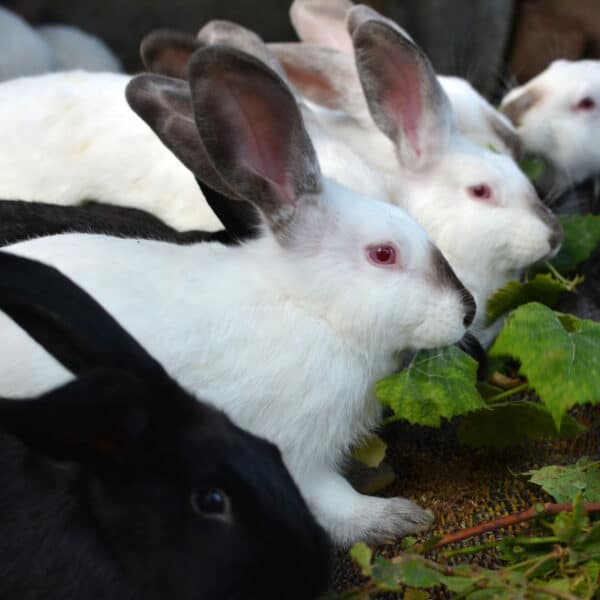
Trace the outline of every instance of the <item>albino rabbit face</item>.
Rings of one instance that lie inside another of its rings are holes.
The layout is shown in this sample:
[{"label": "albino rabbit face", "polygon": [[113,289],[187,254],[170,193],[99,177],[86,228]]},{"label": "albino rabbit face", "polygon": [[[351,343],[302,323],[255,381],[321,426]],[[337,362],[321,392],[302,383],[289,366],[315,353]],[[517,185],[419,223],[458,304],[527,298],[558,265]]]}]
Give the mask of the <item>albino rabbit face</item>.
[{"label": "albino rabbit face", "polygon": [[[297,278],[297,288],[303,287],[312,302],[321,303],[320,311],[334,326],[349,331],[362,340],[375,340],[390,353],[405,347],[435,347],[449,344],[461,337],[472,320],[475,308],[473,300],[441,254],[420,226],[401,209],[357,194],[330,180],[324,179],[321,198],[305,201],[283,245],[285,256],[277,275],[282,279]],[[294,272],[289,267],[290,262],[294,262]]]},{"label": "albino rabbit face", "polygon": [[464,271],[475,273],[482,269],[496,273],[504,273],[521,269],[557,251],[562,240],[562,233],[559,223],[539,199],[532,185],[510,157],[473,147],[465,140],[452,145],[452,152],[444,156],[431,171],[418,172],[409,179],[412,185],[408,186],[398,179],[399,190],[397,195],[411,213],[425,228],[457,270],[460,277]]},{"label": "albino rabbit face", "polygon": [[555,172],[555,178],[549,183],[563,187],[571,183],[576,183],[600,171],[600,147],[597,143],[600,132],[600,61],[594,60],[572,61],[560,60],[552,63],[550,67],[525,85],[514,89],[503,100],[501,109],[514,124],[527,152],[542,156],[551,166]]}]

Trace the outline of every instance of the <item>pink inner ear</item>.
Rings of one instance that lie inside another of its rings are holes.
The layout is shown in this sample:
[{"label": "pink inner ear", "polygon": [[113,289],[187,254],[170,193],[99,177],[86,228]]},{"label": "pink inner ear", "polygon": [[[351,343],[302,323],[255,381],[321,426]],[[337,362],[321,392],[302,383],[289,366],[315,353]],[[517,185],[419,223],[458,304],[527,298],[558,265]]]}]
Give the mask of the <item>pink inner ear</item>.
[{"label": "pink inner ear", "polygon": [[382,82],[385,87],[382,96],[383,109],[388,114],[388,118],[394,122],[400,122],[402,129],[417,156],[421,156],[422,151],[419,137],[422,113],[422,82],[418,66],[411,61],[399,59],[398,53],[384,48],[380,63],[382,67]]},{"label": "pink inner ear", "polygon": [[297,7],[291,12],[292,20],[299,36],[302,41],[336,49],[348,54],[353,54],[353,46],[351,37],[346,28],[345,21],[345,12],[352,4],[337,6],[333,5],[329,6],[325,3],[321,8]]},{"label": "pink inner ear", "polygon": [[231,149],[237,161],[270,183],[278,197],[284,202],[293,204],[295,200],[287,169],[293,124],[289,114],[289,100],[281,98],[282,92],[279,86],[270,81],[249,82],[245,76],[234,73],[229,73],[220,78],[220,82],[227,89],[219,95],[222,101],[221,109],[227,116],[226,120],[229,124]]}]

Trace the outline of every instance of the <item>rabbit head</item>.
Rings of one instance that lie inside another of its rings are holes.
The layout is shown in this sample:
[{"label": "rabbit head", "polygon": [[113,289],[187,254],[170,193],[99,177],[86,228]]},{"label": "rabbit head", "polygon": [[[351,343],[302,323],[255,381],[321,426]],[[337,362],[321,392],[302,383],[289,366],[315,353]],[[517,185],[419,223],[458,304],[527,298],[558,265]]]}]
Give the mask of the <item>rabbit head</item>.
[{"label": "rabbit head", "polygon": [[545,191],[559,191],[600,172],[600,149],[596,141],[600,133],[600,60],[584,60],[578,61],[556,60],[544,71],[527,83],[510,91],[502,101],[501,110],[513,123],[523,142],[526,153],[542,156],[551,169],[540,182]]},{"label": "rabbit head", "polygon": [[348,25],[353,37],[357,67],[367,102],[376,125],[394,145],[402,173],[393,183],[398,187],[395,197],[425,228],[483,307],[488,295],[518,270],[557,251],[562,240],[562,231],[557,220],[539,200],[532,185],[510,157],[477,146],[457,132],[450,104],[425,54],[399,27],[367,7],[357,6],[349,12]]},{"label": "rabbit head", "polygon": [[[364,335],[381,335],[397,344],[403,339],[408,347],[436,346],[461,336],[471,319],[471,299],[421,228],[403,210],[391,210],[388,205],[363,197],[321,176],[319,164],[294,97],[283,80],[262,61],[233,47],[229,46],[212,46],[197,50],[187,66],[190,83],[155,75],[138,76],[130,84],[127,91],[129,103],[163,140],[198,177],[256,207],[262,215],[264,236],[272,243],[271,270],[278,278],[304,293],[335,321],[354,315],[357,321],[372,320],[366,315],[372,310],[381,313],[383,298],[399,296],[409,277],[414,278],[410,292],[416,298],[437,291],[434,303],[419,301],[388,305],[389,316],[381,319],[382,331],[363,331]],[[349,268],[361,282],[361,295],[347,289],[347,273]],[[243,36],[244,48],[248,48],[248,36]],[[335,307],[331,305],[331,296],[336,298]],[[183,146],[181,139],[192,142]]]},{"label": "rabbit head", "polygon": [[[279,598],[286,589],[286,597],[303,599],[315,596],[326,585],[330,560],[328,541],[323,530],[315,523],[275,446],[236,427],[223,413],[199,401],[183,389],[110,315],[85,292],[53,267],[2,252],[0,256],[0,308],[77,378],[35,399],[0,400],[0,428],[22,442],[41,462],[38,470],[21,468],[1,490],[3,547],[11,553],[13,568],[3,575],[0,590],[17,590],[19,586],[44,585],[45,597],[64,597],[66,568],[69,564],[69,585],[81,591],[79,597],[177,598]],[[48,535],[54,552],[38,558],[31,551]],[[61,476],[69,480],[64,490],[49,482],[38,497],[25,493],[44,482],[59,481]],[[100,564],[106,569],[92,592],[85,589]],[[27,575],[34,561],[41,580],[32,582]],[[47,507],[62,498],[63,504],[47,514]],[[34,528],[26,520],[38,523],[39,512],[48,515]],[[70,497],[74,479],[79,495]]]}]

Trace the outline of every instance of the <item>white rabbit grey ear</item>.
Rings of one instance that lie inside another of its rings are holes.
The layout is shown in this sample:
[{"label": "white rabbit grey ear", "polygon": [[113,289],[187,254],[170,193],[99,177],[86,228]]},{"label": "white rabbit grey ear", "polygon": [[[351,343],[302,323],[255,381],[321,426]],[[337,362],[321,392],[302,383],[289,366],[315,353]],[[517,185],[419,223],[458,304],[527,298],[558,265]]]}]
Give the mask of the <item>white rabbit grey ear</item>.
[{"label": "white rabbit grey ear", "polygon": [[300,39],[304,42],[334,48],[351,55],[353,51],[352,43],[345,26],[347,12],[352,8],[353,4],[350,0],[294,0],[290,9],[290,19]]},{"label": "white rabbit grey ear", "polygon": [[523,116],[536,104],[540,101],[542,96],[540,92],[534,89],[531,89],[519,94],[515,97],[511,94],[507,97],[507,101],[503,101],[500,108],[501,112],[506,115],[515,126],[518,127],[522,124]]},{"label": "white rabbit grey ear", "polygon": [[363,122],[372,123],[369,111],[359,81],[353,57],[334,49],[301,43],[278,43],[268,45],[269,49],[282,65],[289,80],[297,91],[314,103],[332,110],[341,110]]},{"label": "white rabbit grey ear", "polygon": [[294,97],[279,76],[255,58],[237,50],[222,46],[210,46],[194,53],[189,65],[190,84],[197,127],[211,161],[219,172],[223,180],[243,198],[251,202],[261,211],[274,234],[280,239],[285,239],[287,226],[294,217],[297,202],[302,196],[318,194],[321,188],[320,169],[312,143],[307,133]]},{"label": "white rabbit grey ear", "polygon": [[193,112],[191,95],[188,82],[183,80],[156,75],[146,74],[134,77],[126,87],[126,97],[130,106],[154,131],[161,140],[175,155],[178,159],[202,181],[228,198],[239,199],[237,195],[222,179],[211,163],[197,129]]},{"label": "white rabbit grey ear", "polygon": [[192,53],[202,45],[195,37],[187,33],[174,30],[162,29],[152,32],[144,37],[141,43],[140,50],[142,61],[147,70],[153,73],[183,79],[187,79],[187,65]]},{"label": "white rabbit grey ear", "polygon": [[514,128],[509,121],[495,110],[491,110],[486,114],[486,118],[492,129],[495,133],[503,142],[513,158],[518,161],[523,158],[524,149],[522,140],[521,139]]},{"label": "white rabbit grey ear", "polygon": [[449,142],[453,128],[453,115],[449,100],[439,83],[430,61],[424,53],[398,25],[364,5],[357,5],[348,14],[348,28],[352,35],[358,72],[366,99],[374,121],[379,128],[395,145],[399,160],[406,168],[417,169],[431,166],[444,151]]},{"label": "white rabbit grey ear", "polygon": [[264,42],[256,33],[236,23],[224,20],[213,20],[206,24],[197,34],[197,38],[201,43],[212,46],[216,45],[220,45],[234,48],[255,57],[269,67],[275,72],[287,83],[286,73],[277,59]]}]

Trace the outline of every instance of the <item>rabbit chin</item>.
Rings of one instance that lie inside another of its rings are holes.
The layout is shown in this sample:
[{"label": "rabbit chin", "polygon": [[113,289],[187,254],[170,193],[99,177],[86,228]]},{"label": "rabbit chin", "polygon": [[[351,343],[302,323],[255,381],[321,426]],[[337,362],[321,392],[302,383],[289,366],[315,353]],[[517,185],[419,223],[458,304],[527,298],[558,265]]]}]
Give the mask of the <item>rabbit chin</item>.
[{"label": "rabbit chin", "polygon": [[445,295],[427,312],[423,321],[413,331],[411,337],[411,347],[415,349],[428,349],[447,346],[459,341],[467,330],[463,323],[455,316],[465,309],[458,295]]}]

